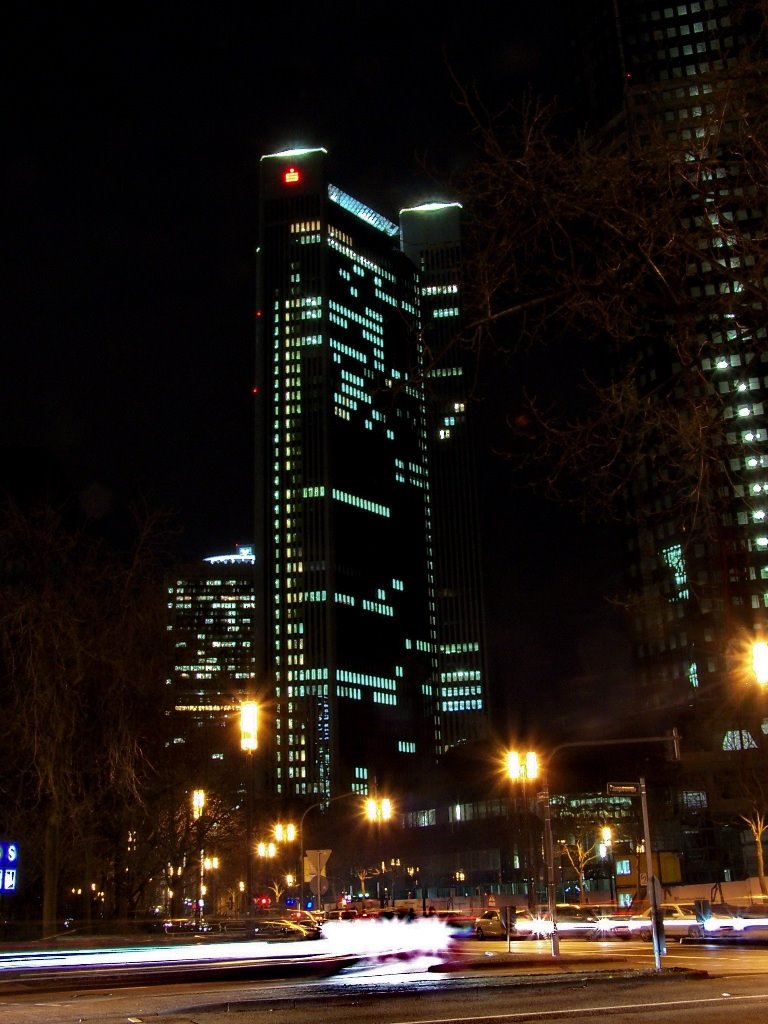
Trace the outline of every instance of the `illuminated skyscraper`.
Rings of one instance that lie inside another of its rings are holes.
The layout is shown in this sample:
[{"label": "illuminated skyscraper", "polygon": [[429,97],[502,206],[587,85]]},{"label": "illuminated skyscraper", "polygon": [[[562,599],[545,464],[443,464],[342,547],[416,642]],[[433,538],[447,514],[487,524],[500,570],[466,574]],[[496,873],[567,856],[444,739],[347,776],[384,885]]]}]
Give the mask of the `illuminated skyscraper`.
[{"label": "illuminated skyscraper", "polygon": [[[274,787],[279,796],[321,797],[391,785],[416,785],[446,746],[477,735],[486,710],[477,622],[440,631],[439,618],[449,602],[439,592],[435,528],[444,518],[436,511],[431,472],[432,431],[438,419],[426,402],[432,368],[425,355],[420,265],[400,251],[399,227],[329,182],[326,151],[315,149],[273,154],[262,158],[260,237],[258,264],[256,417],[258,498],[257,549],[266,553],[257,586],[265,637],[264,668],[274,687]],[[472,651],[472,666],[439,668],[452,643]],[[458,309],[458,298],[431,304],[432,309]],[[462,548],[460,521],[453,539],[458,553]]]},{"label": "illuminated skyscraper", "polygon": [[420,319],[425,368],[425,397],[432,505],[435,599],[436,704],[435,733],[439,753],[458,743],[483,736],[486,727],[484,618],[480,570],[480,539],[478,523],[475,441],[468,392],[472,373],[461,347],[452,343],[461,320],[461,209],[458,203],[429,203],[400,211],[402,248],[419,270]]},{"label": "illuminated skyscraper", "polygon": [[646,344],[644,385],[652,396],[663,380],[679,394],[695,395],[719,425],[719,451],[705,453],[696,514],[682,519],[676,494],[669,494],[669,472],[652,457],[637,478],[632,499],[641,523],[632,546],[632,585],[641,598],[634,624],[639,674],[639,701],[644,708],[670,707],[709,702],[715,689],[732,690],[737,643],[762,632],[768,624],[768,532],[766,528],[766,378],[762,372],[766,343],[765,309],[761,300],[759,242],[767,213],[750,179],[748,136],[741,136],[741,103],[749,93],[742,62],[752,42],[750,18],[742,22],[736,13],[745,6],[732,0],[704,0],[668,5],[649,0],[620,0],[608,11],[603,3],[604,23],[616,33],[615,96],[621,95],[628,135],[634,146],[661,146],[681,163],[679,234],[690,238],[690,254],[681,268],[685,296],[669,317],[669,335],[690,338],[691,365],[676,356],[675,345]]},{"label": "illuminated skyscraper", "polygon": [[602,117],[614,116],[615,138],[623,137],[641,158],[667,167],[674,213],[670,242],[680,258],[671,292],[675,301],[648,311],[649,330],[634,354],[642,371],[638,380],[651,408],[659,398],[671,408],[676,399],[684,413],[668,418],[668,431],[683,436],[696,420],[689,412],[696,404],[698,423],[706,425],[689,446],[699,478],[686,477],[669,453],[683,450],[663,437],[636,473],[629,501],[633,522],[629,563],[637,680],[637,710],[654,714],[666,729],[677,723],[683,735],[683,783],[677,797],[678,820],[689,825],[683,845],[690,881],[718,877],[724,863],[738,862],[738,855],[714,851],[728,839],[706,837],[713,821],[736,820],[730,841],[735,851],[741,840],[733,796],[745,797],[745,771],[733,754],[763,744],[768,722],[750,694],[748,646],[768,628],[768,487],[768,422],[766,400],[765,246],[766,195],[754,136],[762,134],[764,97],[755,103],[755,88],[764,77],[764,50],[759,47],[758,23],[739,0],[695,0],[673,5],[649,0],[591,0],[576,12],[589,26],[578,56],[588,93],[599,98]]},{"label": "illuminated skyscraper", "polygon": [[242,547],[230,554],[209,557],[198,563],[180,568],[167,581],[168,628],[174,665],[166,683],[171,689],[172,724],[171,737],[174,745],[187,749],[186,760],[200,772],[207,760],[212,768],[227,757],[239,757],[239,749],[233,741],[235,730],[227,725],[238,721],[239,701],[248,694],[253,694],[256,652],[255,631],[254,569],[255,559],[253,547]]}]

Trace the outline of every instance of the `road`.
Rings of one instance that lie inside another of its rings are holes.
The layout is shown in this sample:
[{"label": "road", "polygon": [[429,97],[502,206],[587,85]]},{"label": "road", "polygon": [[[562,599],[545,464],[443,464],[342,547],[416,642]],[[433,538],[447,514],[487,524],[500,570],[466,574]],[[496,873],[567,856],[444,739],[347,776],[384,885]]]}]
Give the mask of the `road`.
[{"label": "road", "polygon": [[130,985],[38,992],[33,980],[24,991],[5,992],[0,981],[0,1024],[120,1024],[152,1021],[161,1024],[232,1024],[235,1011],[238,1024],[401,1024],[515,1024],[522,1021],[576,1020],[647,1024],[731,1024],[739,1014],[754,1022],[768,1021],[768,949],[698,945],[670,946],[661,977],[653,969],[653,955],[647,944],[562,942],[563,963],[553,962],[546,943],[516,943],[508,955],[505,943],[457,943],[453,971],[434,971],[443,958],[438,955],[374,957],[329,978],[208,981],[192,976],[185,983],[145,985],[138,967]]}]

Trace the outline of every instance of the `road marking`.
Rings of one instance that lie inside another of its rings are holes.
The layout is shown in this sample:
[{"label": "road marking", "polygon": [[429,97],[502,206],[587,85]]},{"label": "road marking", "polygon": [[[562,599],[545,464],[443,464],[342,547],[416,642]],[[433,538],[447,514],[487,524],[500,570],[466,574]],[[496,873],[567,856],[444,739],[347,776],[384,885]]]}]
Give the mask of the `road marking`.
[{"label": "road marking", "polygon": [[501,1013],[478,1016],[425,1019],[394,1022],[392,1024],[475,1024],[482,1021],[521,1021],[553,1019],[560,1017],[574,1017],[617,1012],[628,1010],[688,1009],[711,1004],[756,1001],[768,1001],[768,993],[736,996],[728,995],[698,999],[676,1000],[627,1004],[608,1004],[594,1007],[574,1008],[564,1008],[546,1011],[539,1010],[516,1013]]}]

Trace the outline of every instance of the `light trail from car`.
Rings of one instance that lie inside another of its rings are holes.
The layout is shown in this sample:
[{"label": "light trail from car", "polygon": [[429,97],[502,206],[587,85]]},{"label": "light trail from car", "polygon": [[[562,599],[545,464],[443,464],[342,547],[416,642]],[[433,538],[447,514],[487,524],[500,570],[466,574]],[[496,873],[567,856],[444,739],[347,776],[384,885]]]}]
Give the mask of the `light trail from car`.
[{"label": "light trail from car", "polygon": [[409,922],[371,919],[353,922],[327,922],[322,937],[314,940],[269,942],[255,940],[213,941],[202,938],[198,944],[171,944],[90,949],[46,950],[0,954],[0,972],[81,968],[128,967],[175,964],[179,965],[212,962],[263,961],[292,958],[308,960],[338,957],[353,957],[371,959],[378,957],[436,955],[451,945],[450,931],[440,922],[426,917]]}]

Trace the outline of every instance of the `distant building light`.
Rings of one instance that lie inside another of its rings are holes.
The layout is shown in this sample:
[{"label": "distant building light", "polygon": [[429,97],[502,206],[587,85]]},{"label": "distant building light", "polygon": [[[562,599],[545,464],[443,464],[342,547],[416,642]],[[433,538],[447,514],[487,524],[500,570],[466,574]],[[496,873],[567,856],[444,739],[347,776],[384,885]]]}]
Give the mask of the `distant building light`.
[{"label": "distant building light", "polygon": [[225,555],[209,556],[203,560],[210,564],[255,564],[255,555],[253,546],[240,546],[235,553]]}]

